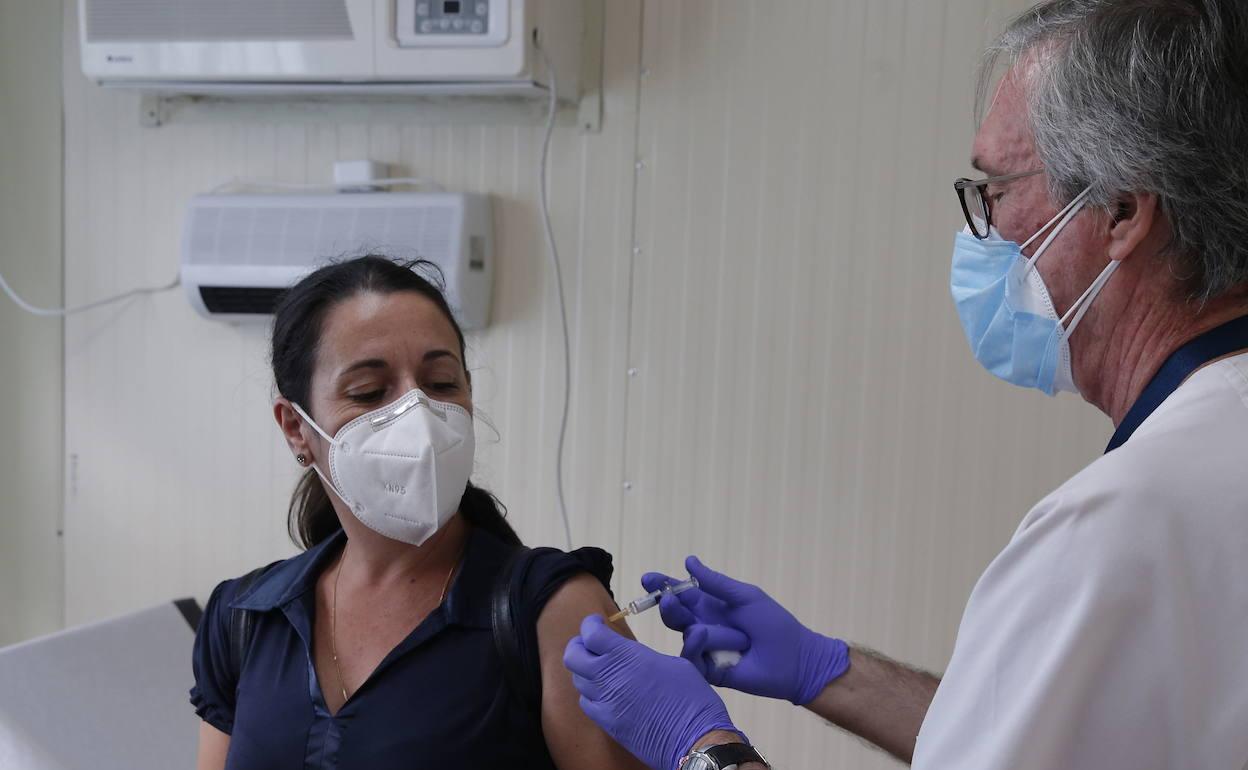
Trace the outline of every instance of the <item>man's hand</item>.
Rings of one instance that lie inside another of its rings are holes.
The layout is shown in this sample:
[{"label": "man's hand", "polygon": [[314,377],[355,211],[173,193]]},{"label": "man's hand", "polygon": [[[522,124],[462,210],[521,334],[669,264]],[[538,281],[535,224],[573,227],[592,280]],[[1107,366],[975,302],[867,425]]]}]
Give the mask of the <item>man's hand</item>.
[{"label": "man's hand", "polygon": [[[690,573],[699,580],[700,588],[661,598],[660,609],[666,625],[685,634],[683,653],[712,684],[727,686],[753,694],[786,699],[875,744],[904,761],[910,762],[917,735],[940,679],[861,649],[850,650],[844,642],[814,633],[756,586],[733,580],[702,565],[694,556],[685,562]],[[717,668],[710,653],[721,650],[741,652],[740,662],[731,667]],[[655,572],[642,577],[643,586],[652,592],[675,580]]]},{"label": "man's hand", "polygon": [[[809,704],[831,682],[849,669],[849,647],[842,641],[812,632],[758,587],[732,579],[705,566],[693,555],[685,561],[690,574],[698,579],[700,587],[674,596],[663,596],[659,605],[665,624],[685,635],[682,653],[710,683],[761,696],[788,700],[797,705]],[[647,573],[641,583],[649,592],[675,581],[658,573]],[[718,667],[712,653],[719,651],[740,652],[741,660],[732,666]]]},{"label": "man's hand", "polygon": [[600,615],[591,615],[582,622],[581,635],[571,639],[565,650],[564,664],[573,673],[573,683],[581,694],[580,705],[587,715],[618,742],[655,770],[673,770],[695,744],[715,730],[739,733],[733,725],[722,700],[688,661],[660,654],[638,642],[624,638],[609,628]]}]

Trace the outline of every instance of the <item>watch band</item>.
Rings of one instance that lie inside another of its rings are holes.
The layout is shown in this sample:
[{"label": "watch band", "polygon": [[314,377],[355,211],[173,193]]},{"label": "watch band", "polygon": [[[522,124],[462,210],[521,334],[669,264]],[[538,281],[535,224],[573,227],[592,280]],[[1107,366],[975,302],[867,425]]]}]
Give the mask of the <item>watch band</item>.
[{"label": "watch band", "polygon": [[691,768],[695,770],[728,770],[750,762],[760,763],[767,767],[771,767],[765,758],[753,747],[743,743],[728,743],[716,745],[693,751],[679,763],[681,768]]}]

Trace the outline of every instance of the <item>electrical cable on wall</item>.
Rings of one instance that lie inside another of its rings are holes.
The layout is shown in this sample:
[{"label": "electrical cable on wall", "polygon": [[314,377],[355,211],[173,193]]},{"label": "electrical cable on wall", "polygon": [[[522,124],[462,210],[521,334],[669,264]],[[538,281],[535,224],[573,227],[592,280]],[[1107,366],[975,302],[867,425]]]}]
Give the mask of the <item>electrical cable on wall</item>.
[{"label": "electrical cable on wall", "polygon": [[[121,294],[78,306],[59,308],[45,308],[36,306],[23,299],[0,273],[0,289],[21,309],[36,316],[47,317],[65,317],[121,301],[139,295],[160,293],[177,288],[180,284],[180,279],[176,279],[167,285],[130,290]],[[242,187],[252,187],[264,189],[337,190],[360,186],[360,183],[290,183],[233,179],[213,189],[213,193],[219,193],[231,188]],[[443,189],[441,185],[431,180],[418,177],[398,177],[370,180],[366,183],[371,186],[393,186],[404,184],[427,187],[439,191]]]},{"label": "electrical cable on wall", "polygon": [[571,383],[571,370],[570,337],[560,261],[549,209],[548,180],[549,153],[556,121],[558,106],[557,74],[535,31],[534,44],[541,57],[550,82],[548,87],[549,95],[547,120],[543,142],[539,177],[540,183],[540,204],[548,253],[554,273],[560,314],[564,354],[564,390],[560,426],[557,445],[556,474],[557,497],[568,550],[572,549],[572,538],[564,491],[563,470],[563,461],[570,407]]},{"label": "electrical cable on wall", "polygon": [[176,279],[168,285],[156,287],[134,289],[114,296],[81,305],[61,308],[43,308],[30,304],[16,293],[0,273],[0,289],[6,294],[23,310],[34,315],[44,317],[65,317],[121,301],[138,295],[162,293],[177,288],[180,284],[180,279]]}]

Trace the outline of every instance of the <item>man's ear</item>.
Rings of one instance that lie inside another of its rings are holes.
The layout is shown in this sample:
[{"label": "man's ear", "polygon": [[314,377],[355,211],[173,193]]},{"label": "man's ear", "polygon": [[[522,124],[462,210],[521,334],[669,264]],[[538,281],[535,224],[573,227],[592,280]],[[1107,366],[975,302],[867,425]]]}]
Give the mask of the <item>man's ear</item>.
[{"label": "man's ear", "polygon": [[310,463],[314,456],[301,430],[303,423],[302,419],[295,410],[288,399],[279,396],[273,403],[274,416],[293,455],[304,455]]},{"label": "man's ear", "polygon": [[1121,196],[1116,202],[1111,224],[1109,255],[1111,260],[1122,260],[1134,253],[1152,230],[1158,215],[1158,204],[1157,195],[1150,193],[1129,193]]}]

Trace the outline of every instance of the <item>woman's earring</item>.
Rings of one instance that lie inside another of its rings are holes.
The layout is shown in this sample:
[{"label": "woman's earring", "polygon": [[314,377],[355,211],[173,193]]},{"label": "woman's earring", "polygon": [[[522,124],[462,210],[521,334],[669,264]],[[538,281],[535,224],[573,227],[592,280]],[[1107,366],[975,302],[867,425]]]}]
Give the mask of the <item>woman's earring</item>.
[{"label": "woman's earring", "polygon": [[306,466],[308,462],[308,458],[303,454],[298,454],[295,458],[298,464],[302,466]]}]

